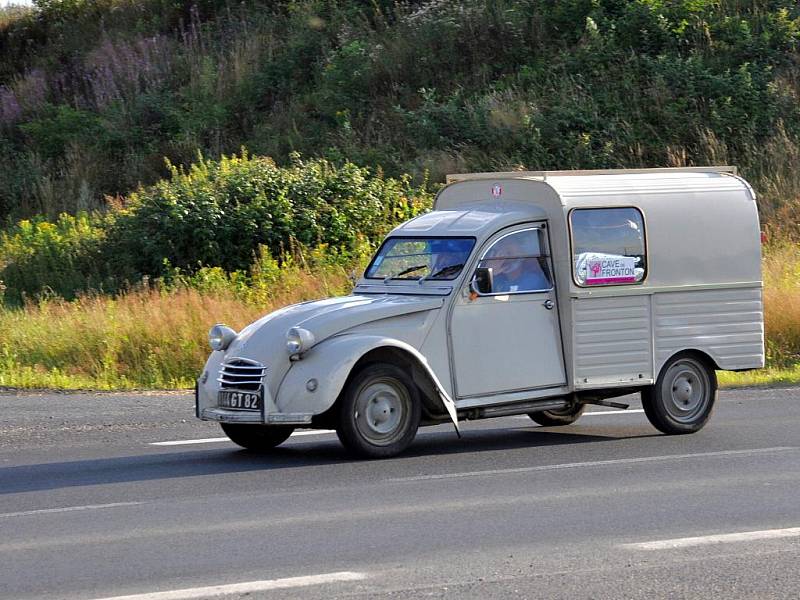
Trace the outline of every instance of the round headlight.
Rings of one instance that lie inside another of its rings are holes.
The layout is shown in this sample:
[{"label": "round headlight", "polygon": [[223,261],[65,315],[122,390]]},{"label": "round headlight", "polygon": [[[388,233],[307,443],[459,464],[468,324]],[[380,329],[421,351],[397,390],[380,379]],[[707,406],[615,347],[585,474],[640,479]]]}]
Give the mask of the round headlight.
[{"label": "round headlight", "polygon": [[308,330],[298,327],[292,327],[287,333],[286,344],[287,350],[290,355],[297,355],[307,350],[313,345],[315,340],[313,334]]},{"label": "round headlight", "polygon": [[209,344],[213,351],[224,350],[228,348],[237,335],[236,331],[231,328],[221,324],[215,324],[210,330],[208,336]]}]

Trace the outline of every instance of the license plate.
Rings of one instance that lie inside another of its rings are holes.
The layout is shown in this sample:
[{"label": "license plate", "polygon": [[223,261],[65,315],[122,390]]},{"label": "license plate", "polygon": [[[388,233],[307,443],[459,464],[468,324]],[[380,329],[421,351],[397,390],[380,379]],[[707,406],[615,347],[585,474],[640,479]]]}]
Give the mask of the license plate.
[{"label": "license plate", "polygon": [[261,410],[261,397],[260,392],[255,392],[233,391],[223,390],[218,393],[218,407],[240,410]]}]

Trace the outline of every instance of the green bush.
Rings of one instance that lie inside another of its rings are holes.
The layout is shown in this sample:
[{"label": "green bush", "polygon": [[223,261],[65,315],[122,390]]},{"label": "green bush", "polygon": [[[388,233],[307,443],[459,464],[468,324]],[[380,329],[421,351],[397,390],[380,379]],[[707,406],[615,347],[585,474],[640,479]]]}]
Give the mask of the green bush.
[{"label": "green bush", "polygon": [[425,189],[412,187],[407,176],[396,180],[347,162],[339,168],[322,159],[306,161],[295,155],[290,166],[278,167],[270,158],[250,156],[244,153],[216,161],[201,159],[187,170],[171,166],[171,177],[132,194],[127,204],[104,215],[79,214],[76,218],[65,214],[52,223],[40,218],[20,222],[0,237],[0,280],[6,284],[5,301],[14,304],[45,294],[69,298],[87,290],[119,291],[148,277],[168,281],[200,272],[200,282],[217,267],[224,273],[246,272],[253,264],[260,265],[260,283],[274,256],[281,260],[293,257],[296,248],[323,248],[328,255],[363,255],[366,247],[378,242],[388,230],[430,206],[431,196]]},{"label": "green bush", "polygon": [[190,272],[204,266],[218,266],[229,272],[248,268],[253,262],[255,249],[265,246],[274,257],[289,252],[292,241],[311,247],[323,244],[338,248],[353,248],[363,239],[375,242],[396,223],[408,219],[430,204],[430,196],[422,189],[412,187],[408,178],[388,179],[348,162],[338,168],[323,159],[303,161],[296,155],[289,167],[279,167],[269,158],[251,157],[244,153],[216,161],[201,159],[188,170],[171,167],[171,177],[132,195],[127,209],[117,216],[108,234],[106,254],[115,271],[133,279],[146,275],[163,275],[166,260],[170,267]]},{"label": "green bush", "polygon": [[95,139],[102,131],[98,118],[95,114],[85,111],[77,110],[65,105],[59,106],[48,106],[39,117],[21,125],[20,128],[27,138],[27,142],[38,150],[44,157],[49,159],[62,157],[69,143],[80,144]]},{"label": "green bush", "polygon": [[53,223],[40,218],[22,221],[0,236],[0,280],[5,286],[5,301],[10,304],[21,304],[25,298],[46,295],[73,298],[77,292],[93,290],[102,291],[107,282],[108,273],[99,257],[109,218],[84,213],[76,216],[63,214]]}]

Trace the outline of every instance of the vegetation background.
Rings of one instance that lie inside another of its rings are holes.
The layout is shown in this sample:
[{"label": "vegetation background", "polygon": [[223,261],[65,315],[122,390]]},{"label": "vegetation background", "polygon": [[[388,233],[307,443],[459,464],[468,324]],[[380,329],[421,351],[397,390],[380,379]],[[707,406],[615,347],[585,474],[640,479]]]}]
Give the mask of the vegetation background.
[{"label": "vegetation background", "polygon": [[758,375],[728,376],[728,383],[800,380],[800,7],[790,0],[467,0],[463,1],[251,0],[37,0],[34,7],[0,10],[0,385],[78,387],[188,386],[204,361],[207,324],[224,319],[237,327],[277,305],[348,290],[350,270],[360,268],[376,242],[392,225],[426,209],[446,173],[478,170],[553,169],[736,164],[755,188],[768,241],[765,263],[769,371]]}]

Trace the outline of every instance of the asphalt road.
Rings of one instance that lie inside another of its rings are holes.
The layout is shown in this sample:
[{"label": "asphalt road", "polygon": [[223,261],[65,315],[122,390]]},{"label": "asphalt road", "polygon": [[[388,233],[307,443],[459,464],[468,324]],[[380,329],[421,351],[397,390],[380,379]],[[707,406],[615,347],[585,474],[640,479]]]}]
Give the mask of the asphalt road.
[{"label": "asphalt road", "polygon": [[[331,434],[298,435],[272,455],[252,455],[223,440],[216,425],[195,421],[189,395],[0,395],[0,598],[95,599],[132,595],[138,600],[205,598],[221,591],[228,598],[508,598],[800,598],[800,388],[723,392],[711,423],[697,435],[661,436],[649,425],[634,396],[631,411],[588,414],[569,428],[540,428],[523,416],[467,423],[460,441],[449,427],[423,429],[407,454],[384,462],[351,460]],[[158,446],[154,442],[208,441]]]}]

